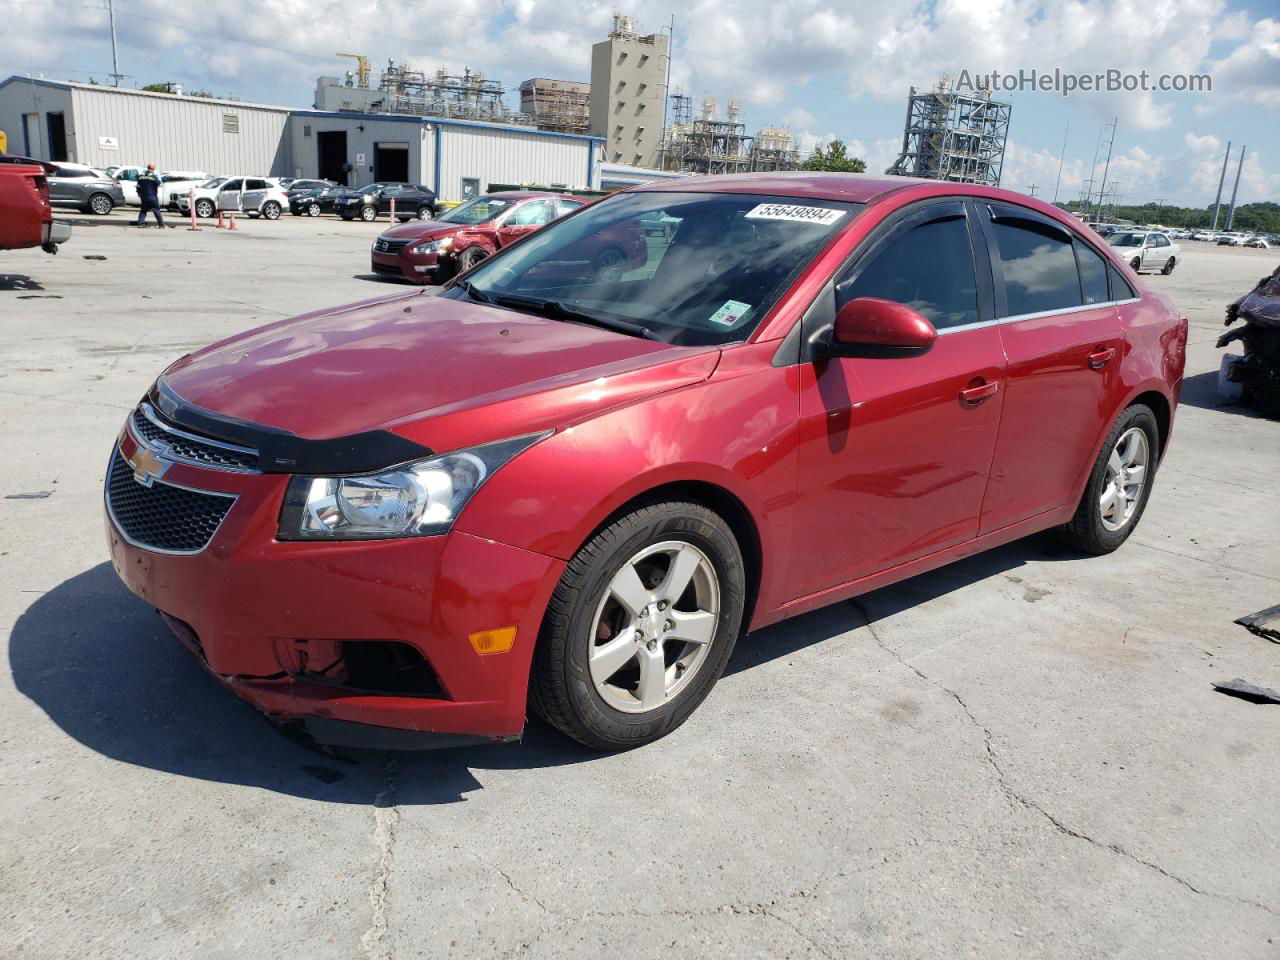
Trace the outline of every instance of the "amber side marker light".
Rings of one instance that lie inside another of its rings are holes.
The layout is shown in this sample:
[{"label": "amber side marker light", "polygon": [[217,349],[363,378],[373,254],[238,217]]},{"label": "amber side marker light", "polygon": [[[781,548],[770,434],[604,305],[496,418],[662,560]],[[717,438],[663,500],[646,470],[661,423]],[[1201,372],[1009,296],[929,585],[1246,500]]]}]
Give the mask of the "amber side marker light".
[{"label": "amber side marker light", "polygon": [[487,655],[505,653],[512,649],[516,637],[517,629],[516,625],[502,628],[471,633],[468,638],[478,655]]}]

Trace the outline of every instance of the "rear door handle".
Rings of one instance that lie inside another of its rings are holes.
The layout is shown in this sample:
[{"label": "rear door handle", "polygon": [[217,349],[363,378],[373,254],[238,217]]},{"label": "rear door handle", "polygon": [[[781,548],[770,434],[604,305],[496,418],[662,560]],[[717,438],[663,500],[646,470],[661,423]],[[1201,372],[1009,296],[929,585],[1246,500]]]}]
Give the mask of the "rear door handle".
[{"label": "rear door handle", "polygon": [[976,406],[992,396],[998,391],[999,381],[983,381],[960,391],[959,396],[963,404],[971,406]]},{"label": "rear door handle", "polygon": [[1087,356],[1089,367],[1096,370],[1104,368],[1115,356],[1116,352],[1115,348],[1097,348]]}]

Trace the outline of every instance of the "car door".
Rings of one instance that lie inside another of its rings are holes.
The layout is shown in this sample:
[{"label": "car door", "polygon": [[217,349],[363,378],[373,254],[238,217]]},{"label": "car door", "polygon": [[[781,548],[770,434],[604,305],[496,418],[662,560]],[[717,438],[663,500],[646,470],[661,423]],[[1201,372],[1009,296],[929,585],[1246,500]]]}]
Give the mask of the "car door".
[{"label": "car door", "polygon": [[118,182],[122,190],[125,203],[129,205],[140,205],[140,198],[138,193],[137,182],[140,171],[136,168],[126,168],[117,172],[114,179]]},{"label": "car door", "polygon": [[790,585],[796,597],[846,583],[969,540],[975,537],[1003,402],[1004,359],[999,332],[992,322],[990,272],[971,209],[961,200],[945,199],[913,205],[871,234],[805,317],[804,341],[813,342],[843,304],[857,297],[878,297],[909,305],[931,321],[939,335],[927,354],[909,357],[820,357],[800,367],[798,479]]},{"label": "car door", "polygon": [[72,172],[54,163],[54,171],[47,179],[50,203],[59,203],[82,202],[85,198],[80,195],[83,191],[77,191],[74,178],[68,175]]},{"label": "car door", "polygon": [[270,184],[263,178],[245,178],[240,199],[241,209],[245,211],[259,211],[266,198]]},{"label": "car door", "polygon": [[399,207],[403,193],[403,184],[386,184],[380,190],[375,200],[376,208],[379,213],[390,213],[391,205],[393,197]]},{"label": "car door", "polygon": [[1108,262],[1089,242],[1052,218],[1013,204],[986,202],[978,204],[991,255],[998,328],[1008,361],[1003,417],[982,512],[981,532],[989,532],[1063,506],[1075,497],[1082,471],[1093,462],[1100,415],[1110,408],[1109,398],[1117,386],[1124,337],[1117,308],[1102,279]]},{"label": "car door", "polygon": [[218,189],[216,200],[216,206],[219,211],[239,211],[241,194],[243,188],[244,180],[239,178],[234,178],[224,182]]},{"label": "car door", "polygon": [[498,237],[500,246],[504,246],[536,230],[555,219],[557,214],[556,200],[551,198],[529,200],[519,204],[512,210],[505,214],[498,226]]}]

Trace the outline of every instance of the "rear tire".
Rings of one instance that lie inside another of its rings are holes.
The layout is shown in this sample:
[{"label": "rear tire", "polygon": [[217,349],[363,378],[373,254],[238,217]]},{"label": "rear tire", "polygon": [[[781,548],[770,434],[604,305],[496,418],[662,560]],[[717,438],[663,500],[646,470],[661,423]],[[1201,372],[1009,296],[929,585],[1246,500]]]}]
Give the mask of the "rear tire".
[{"label": "rear tire", "polygon": [[[679,727],[706,697],[723,672],[742,626],[746,592],[745,565],[736,539],[722,517],[698,503],[657,501],[642,505],[598,532],[570,561],[550,601],[534,653],[530,685],[530,708],[564,733],[589,747],[605,750],[630,748],[653,742]],[[636,593],[617,588],[633,582]]]},{"label": "rear tire", "polygon": [[262,215],[267,219],[273,221],[279,219],[281,212],[281,207],[279,203],[275,201],[267,201],[262,208]]},{"label": "rear tire", "polygon": [[[1135,404],[1123,411],[1113,425],[1102,445],[1079,505],[1071,521],[1059,529],[1061,536],[1070,544],[1085,553],[1100,555],[1114,551],[1130,536],[1139,521],[1149,499],[1159,455],[1159,433],[1156,419],[1150,408],[1142,404]],[[1139,459],[1143,470],[1141,484],[1121,516],[1117,514],[1107,517],[1103,504],[1108,494],[1113,494],[1111,503],[1132,493],[1132,484],[1125,479],[1132,477],[1135,464]],[[1117,461],[1125,461],[1128,450],[1135,450],[1133,461],[1124,463],[1124,470],[1116,471]],[[1133,435],[1138,430],[1146,444]]]}]

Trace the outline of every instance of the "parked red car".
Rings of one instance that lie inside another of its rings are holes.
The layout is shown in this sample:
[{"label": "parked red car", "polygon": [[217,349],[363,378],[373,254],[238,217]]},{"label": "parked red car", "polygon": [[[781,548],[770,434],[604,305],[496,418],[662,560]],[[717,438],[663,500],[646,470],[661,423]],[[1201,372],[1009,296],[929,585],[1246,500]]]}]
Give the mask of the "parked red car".
[{"label": "parked red car", "polygon": [[[588,201],[572,195],[541,192],[502,192],[475,197],[433,220],[411,222],[388,229],[372,243],[371,266],[375,273],[423,283],[447,280],[552,221],[586,205]],[[589,260],[592,271],[612,275],[643,263],[646,253],[643,231],[637,230],[613,232],[612,243],[592,243]]]},{"label": "parked red car", "polygon": [[[976,185],[834,174],[756,174],[649,184],[594,203],[486,260],[435,298],[412,292],[276,322],[181,358],[154,383],[121,432],[106,481],[107,530],[114,566],[128,587],[156,609],[224,684],[275,719],[328,743],[403,746],[517,739],[529,706],[571,736],[600,749],[636,746],[670,733],[709,695],[740,634],[1051,527],[1090,554],[1116,550],[1138,524],[1169,437],[1183,372],[1187,325],[1164,296],[1148,291],[1104,243],[1056,208],[1025,196]],[[617,230],[645,234],[645,263],[609,278],[563,266]]]},{"label": "parked red car", "polygon": [[53,166],[36,160],[0,153],[0,249],[19,249],[39,246],[49,253],[58,253],[58,245],[70,239],[71,227],[67,223],[53,220],[48,188],[47,177]]}]

